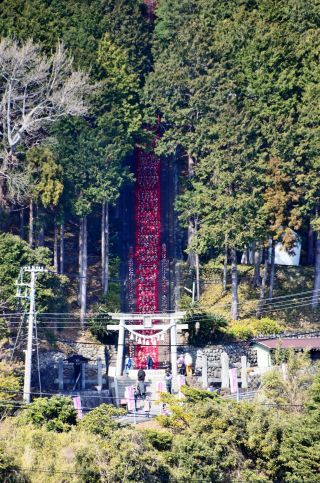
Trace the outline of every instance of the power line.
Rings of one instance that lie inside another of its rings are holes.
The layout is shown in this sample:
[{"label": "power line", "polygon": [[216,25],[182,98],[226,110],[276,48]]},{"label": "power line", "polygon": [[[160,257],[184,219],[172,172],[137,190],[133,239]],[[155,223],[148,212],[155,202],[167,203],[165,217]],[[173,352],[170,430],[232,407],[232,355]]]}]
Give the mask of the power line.
[{"label": "power line", "polygon": [[[265,307],[268,308],[277,307],[283,304],[295,303],[309,299],[313,299],[313,296],[301,297],[303,295],[309,293],[320,292],[320,289],[315,291],[314,290],[299,292],[271,298],[246,300],[246,301],[238,303],[239,308],[252,303],[263,303]],[[38,314],[39,320],[53,317],[68,320],[77,320],[81,317],[65,312],[50,312]],[[88,320],[102,320],[106,318],[111,319],[109,314],[94,313],[85,316],[84,318]],[[228,308],[233,304],[228,302],[221,304],[210,305],[208,304],[201,304],[199,308],[204,308],[209,307],[213,309],[220,308]],[[17,318],[24,315],[24,313],[11,313],[9,314],[0,314],[0,317],[8,317]],[[286,299],[290,297],[294,300],[290,301],[286,300],[276,302],[280,299]],[[142,313],[132,312],[132,315],[140,315],[143,317]],[[153,313],[154,318],[162,313]],[[193,317],[201,316],[201,314],[195,314],[190,316]],[[168,311],[165,313],[171,313],[175,311]],[[266,301],[271,300],[271,303]],[[267,306],[265,306],[266,302]]]},{"label": "power line", "polygon": [[[312,290],[296,292],[289,294],[274,297],[270,298],[270,297],[262,299],[260,302],[266,302],[269,304],[274,304],[277,300],[291,297],[292,298],[299,298],[300,295],[311,293],[313,294],[319,292],[320,296],[320,289],[315,289],[317,290]],[[67,315],[73,318],[73,315],[65,312],[45,312],[40,314],[42,316],[52,316]],[[109,317],[109,314],[93,313],[84,317],[87,318],[94,318],[102,316]],[[240,305],[249,304],[253,302],[259,302],[259,299],[254,299],[241,302],[237,303]],[[227,302],[219,305],[215,305],[215,307],[229,307],[231,304],[231,302]],[[23,313],[9,313],[5,314],[0,314],[0,316],[17,315],[23,315]],[[212,305],[206,304],[201,304],[201,307],[212,307]],[[133,315],[144,315],[139,312],[132,312]],[[166,313],[171,313],[176,311],[172,309],[167,311]],[[162,313],[162,312],[152,314],[155,316]],[[271,300],[271,303],[266,301]]]}]

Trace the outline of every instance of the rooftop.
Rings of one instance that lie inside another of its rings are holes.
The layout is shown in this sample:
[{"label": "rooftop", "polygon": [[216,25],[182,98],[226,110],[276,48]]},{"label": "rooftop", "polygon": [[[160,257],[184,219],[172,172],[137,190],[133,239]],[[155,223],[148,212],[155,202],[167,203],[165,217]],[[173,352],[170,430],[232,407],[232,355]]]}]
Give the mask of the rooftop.
[{"label": "rooftop", "polygon": [[283,338],[263,339],[254,341],[254,344],[270,349],[274,349],[280,346],[285,349],[289,348],[298,349],[307,349],[311,350],[320,349],[320,337],[316,337],[312,338],[299,338],[301,339],[293,338]]}]

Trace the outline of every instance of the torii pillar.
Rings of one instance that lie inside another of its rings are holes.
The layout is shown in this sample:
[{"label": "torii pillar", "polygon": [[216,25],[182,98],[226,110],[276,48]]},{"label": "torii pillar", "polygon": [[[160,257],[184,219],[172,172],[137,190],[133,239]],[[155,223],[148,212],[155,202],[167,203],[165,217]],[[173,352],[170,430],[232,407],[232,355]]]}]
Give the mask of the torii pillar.
[{"label": "torii pillar", "polygon": [[[185,312],[177,312],[170,314],[166,313],[162,314],[146,314],[112,313],[110,314],[113,320],[119,320],[119,325],[107,325],[107,330],[118,330],[118,344],[116,370],[116,377],[120,377],[122,374],[125,338],[125,332],[126,328],[136,331],[150,330],[161,331],[170,329],[171,361],[172,373],[173,377],[177,375],[177,330],[188,329],[188,324],[177,324],[177,321],[182,319],[185,315]],[[168,320],[169,323],[165,324],[153,324],[153,320],[160,320],[164,321]],[[136,325],[131,323],[134,321],[143,321],[143,324]],[[130,321],[130,324],[126,325],[126,321]]]}]

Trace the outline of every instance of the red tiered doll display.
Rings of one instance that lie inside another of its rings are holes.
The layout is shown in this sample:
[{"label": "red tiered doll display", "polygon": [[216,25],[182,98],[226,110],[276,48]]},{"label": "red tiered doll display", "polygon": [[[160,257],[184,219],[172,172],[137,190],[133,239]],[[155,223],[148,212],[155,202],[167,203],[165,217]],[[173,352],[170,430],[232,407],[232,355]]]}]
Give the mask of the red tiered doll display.
[{"label": "red tiered doll display", "polygon": [[[141,150],[137,150],[136,155],[136,161],[135,174],[136,178],[135,189],[135,205],[134,209],[135,217],[135,242],[134,253],[136,288],[136,311],[139,313],[154,313],[159,311],[159,270],[161,258],[161,246],[160,242],[161,230],[160,201],[160,159],[153,153],[148,153]],[[155,369],[158,365],[158,343],[154,338],[153,341],[147,339],[136,347],[136,358],[135,363],[137,368],[145,368],[147,355],[151,355]],[[152,334],[152,332],[146,331],[142,331],[144,335]]]}]

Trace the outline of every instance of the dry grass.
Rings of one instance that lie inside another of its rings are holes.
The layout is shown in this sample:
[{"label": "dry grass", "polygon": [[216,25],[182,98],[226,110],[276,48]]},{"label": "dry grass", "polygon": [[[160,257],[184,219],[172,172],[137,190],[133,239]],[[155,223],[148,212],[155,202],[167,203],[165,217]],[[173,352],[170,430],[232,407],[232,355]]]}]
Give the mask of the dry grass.
[{"label": "dry grass", "polygon": [[[277,267],[276,272],[274,298],[273,303],[278,303],[287,299],[276,299],[279,297],[298,294],[289,298],[292,304],[299,305],[295,309],[290,306],[290,302],[286,305],[285,310],[270,310],[262,315],[276,321],[285,331],[309,331],[318,329],[319,311],[314,311],[307,304],[310,300],[311,293],[313,282],[313,271],[312,267]],[[253,268],[240,266],[240,278],[239,289],[240,317],[241,322],[249,326],[253,326],[257,320],[255,315],[259,297],[259,288],[252,287]],[[223,293],[221,284],[217,283],[208,283],[204,288],[201,298],[200,304],[205,312],[223,315],[228,321],[230,328],[234,325],[230,317],[231,298],[230,287],[228,287],[227,293]],[[305,299],[299,303],[299,297]],[[273,309],[278,306],[274,305]],[[304,305],[299,306],[300,303]]]}]

